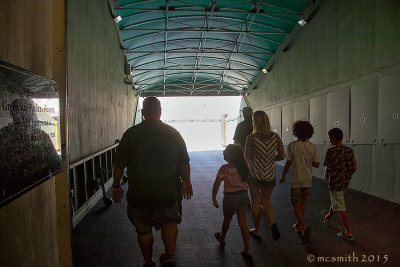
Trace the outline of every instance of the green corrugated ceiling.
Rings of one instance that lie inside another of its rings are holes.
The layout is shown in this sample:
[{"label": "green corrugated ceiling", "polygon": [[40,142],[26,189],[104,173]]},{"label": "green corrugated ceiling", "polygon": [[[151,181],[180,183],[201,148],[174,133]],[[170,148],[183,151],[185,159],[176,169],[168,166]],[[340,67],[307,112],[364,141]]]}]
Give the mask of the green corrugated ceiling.
[{"label": "green corrugated ceiling", "polygon": [[195,1],[157,0],[113,0],[115,15],[122,19],[117,22],[126,56],[131,68],[133,87],[142,96],[155,95],[159,96],[216,95],[241,95],[254,86],[254,82],[269,71],[279,55],[287,49],[296,34],[302,26],[298,23],[301,19],[307,20],[316,6],[315,1],[297,0],[248,1],[242,0],[199,0]]}]

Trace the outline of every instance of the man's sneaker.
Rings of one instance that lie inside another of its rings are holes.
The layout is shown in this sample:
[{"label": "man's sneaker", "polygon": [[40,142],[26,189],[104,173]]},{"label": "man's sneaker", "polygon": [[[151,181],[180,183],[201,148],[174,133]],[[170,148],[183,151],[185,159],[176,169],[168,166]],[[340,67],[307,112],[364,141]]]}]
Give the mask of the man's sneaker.
[{"label": "man's sneaker", "polygon": [[175,266],[176,262],[176,261],[175,257],[166,253],[163,253],[160,257],[160,261],[163,266]]},{"label": "man's sneaker", "polygon": [[276,223],[274,223],[271,225],[272,237],[274,241],[275,241],[279,239],[280,237],[280,233]]}]

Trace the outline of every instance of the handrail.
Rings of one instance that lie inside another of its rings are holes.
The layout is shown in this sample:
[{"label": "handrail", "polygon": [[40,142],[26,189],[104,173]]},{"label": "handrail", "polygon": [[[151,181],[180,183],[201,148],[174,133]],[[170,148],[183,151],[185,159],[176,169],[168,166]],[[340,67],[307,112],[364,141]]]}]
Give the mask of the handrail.
[{"label": "handrail", "polygon": [[118,143],[111,145],[111,146],[93,154],[84,158],[78,160],[72,163],[71,163],[69,168],[71,169],[91,159],[117,146],[118,146]]}]

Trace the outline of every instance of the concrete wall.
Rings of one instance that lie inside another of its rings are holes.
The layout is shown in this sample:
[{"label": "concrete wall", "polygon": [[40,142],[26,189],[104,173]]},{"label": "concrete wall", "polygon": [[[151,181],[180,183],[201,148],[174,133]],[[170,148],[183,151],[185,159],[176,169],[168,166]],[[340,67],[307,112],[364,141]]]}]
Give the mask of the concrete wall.
[{"label": "concrete wall", "polygon": [[[335,103],[337,110],[348,110],[346,114],[348,121],[346,128],[349,135],[352,131],[351,126],[351,110],[355,100],[351,90],[361,83],[371,81],[375,81],[379,101],[371,108],[379,112],[391,103],[381,97],[383,90],[383,79],[389,75],[394,75],[400,77],[400,0],[363,0],[345,1],[327,0],[322,2],[321,6],[317,14],[302,30],[298,35],[292,47],[280,57],[273,67],[271,72],[265,74],[259,83],[258,89],[251,92],[247,99],[255,110],[260,109],[270,112],[290,104],[294,104],[345,89],[349,89],[349,105],[339,102]],[[353,177],[350,187],[400,204],[400,173],[399,168],[400,146],[398,141],[388,143],[377,136],[377,143],[351,144],[352,135],[347,137],[348,141],[355,152],[358,165],[358,170]],[[329,144],[319,143],[318,148],[322,162]],[[393,120],[390,126],[398,133],[399,120]],[[393,89],[392,99],[400,99],[400,90]],[[313,171],[316,176],[323,177],[323,169]],[[289,119],[282,116],[282,122]]]},{"label": "concrete wall", "polygon": [[[56,199],[55,179],[53,178],[40,185],[1,209],[0,214],[0,266],[59,266],[59,250],[57,234],[57,222]],[[0,59],[50,78],[53,78],[53,63],[52,22],[53,0],[32,0],[22,1],[6,0],[0,2]]]},{"label": "concrete wall", "polygon": [[68,68],[67,72],[68,82],[68,122],[70,154],[70,163],[82,158],[88,156],[113,144],[116,139],[120,139],[127,128],[133,125],[134,115],[136,111],[136,100],[132,87],[124,84],[124,57],[119,44],[117,31],[110,13],[107,0],[85,1],[72,0],[67,2],[68,21],[67,34]]}]

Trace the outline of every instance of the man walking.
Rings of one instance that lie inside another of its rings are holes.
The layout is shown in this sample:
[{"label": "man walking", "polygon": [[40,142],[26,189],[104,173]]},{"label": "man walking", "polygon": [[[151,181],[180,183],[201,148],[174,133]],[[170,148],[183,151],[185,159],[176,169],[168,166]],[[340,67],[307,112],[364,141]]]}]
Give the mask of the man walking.
[{"label": "man walking", "polygon": [[235,144],[239,145],[242,149],[244,152],[244,148],[246,141],[247,136],[252,133],[253,129],[252,122],[252,116],[253,112],[251,107],[244,107],[242,111],[244,119],[244,121],[240,122],[236,127],[233,139]]},{"label": "man walking", "polygon": [[174,256],[178,232],[177,224],[182,220],[178,210],[177,189],[177,181],[181,178],[183,182],[182,187],[183,198],[190,199],[193,194],[190,178],[190,168],[189,159],[185,143],[178,131],[160,121],[161,113],[161,105],[157,97],[147,97],[143,102],[142,114],[145,120],[141,123],[128,129],[123,135],[115,155],[114,180],[112,196],[116,203],[121,202],[124,192],[120,184],[121,177],[126,166],[128,175],[128,191],[126,196],[128,203],[127,212],[129,219],[136,229],[138,242],[145,261],[144,266],[156,266],[152,259],[153,239],[152,228],[161,229],[161,235],[166,251],[160,256],[160,260],[163,265],[174,265],[176,261]]}]

